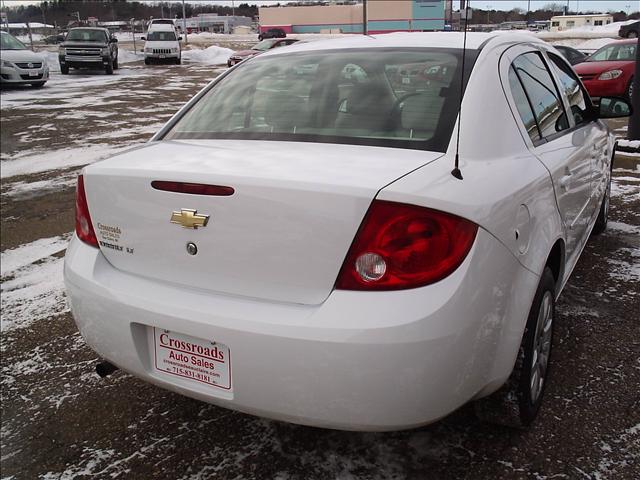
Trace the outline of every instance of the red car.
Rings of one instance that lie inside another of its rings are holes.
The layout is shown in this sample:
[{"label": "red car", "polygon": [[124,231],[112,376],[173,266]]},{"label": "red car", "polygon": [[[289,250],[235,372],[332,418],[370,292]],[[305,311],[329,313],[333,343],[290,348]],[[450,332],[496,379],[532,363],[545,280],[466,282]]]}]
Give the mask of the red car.
[{"label": "red car", "polygon": [[595,101],[604,96],[625,98],[630,99],[632,94],[632,82],[635,69],[636,50],[638,43],[636,39],[613,42],[599,49],[583,62],[574,66],[575,71],[579,75],[590,95]]},{"label": "red car", "polygon": [[244,50],[236,52],[235,51],[226,64],[230,67],[246,59],[260,54],[270,49],[289,45],[298,41],[297,39],[289,39],[291,38],[279,39],[273,38],[271,39],[267,39],[260,42],[254,46],[249,50]]}]

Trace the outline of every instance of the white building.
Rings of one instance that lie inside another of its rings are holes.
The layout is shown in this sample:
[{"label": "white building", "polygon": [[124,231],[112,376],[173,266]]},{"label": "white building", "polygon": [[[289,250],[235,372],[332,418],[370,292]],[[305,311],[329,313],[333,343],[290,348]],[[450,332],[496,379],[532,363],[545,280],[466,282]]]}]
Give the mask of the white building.
[{"label": "white building", "polygon": [[607,25],[613,22],[613,16],[609,14],[592,14],[590,15],[573,15],[555,16],[551,18],[551,22],[550,31],[555,32],[567,30],[578,27],[593,26],[600,26]]}]

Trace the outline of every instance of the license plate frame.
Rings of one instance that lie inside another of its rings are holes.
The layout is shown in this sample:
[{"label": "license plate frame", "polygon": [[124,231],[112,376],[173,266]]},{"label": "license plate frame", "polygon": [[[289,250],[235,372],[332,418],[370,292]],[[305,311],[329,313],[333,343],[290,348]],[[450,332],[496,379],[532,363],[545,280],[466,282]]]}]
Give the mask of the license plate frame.
[{"label": "license plate frame", "polygon": [[154,345],[152,363],[154,371],[163,375],[169,375],[173,377],[179,377],[191,383],[213,387],[232,393],[232,378],[230,349],[226,345],[210,340],[199,338],[176,332],[153,327],[153,339]]},{"label": "license plate frame", "polygon": [[29,77],[37,77],[39,74],[40,73],[36,70],[32,70],[28,72]]}]

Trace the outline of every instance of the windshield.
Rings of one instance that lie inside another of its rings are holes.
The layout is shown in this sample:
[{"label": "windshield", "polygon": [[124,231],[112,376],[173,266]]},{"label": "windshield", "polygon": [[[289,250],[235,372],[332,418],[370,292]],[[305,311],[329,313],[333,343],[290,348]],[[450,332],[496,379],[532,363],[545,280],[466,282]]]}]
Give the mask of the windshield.
[{"label": "windshield", "polygon": [[252,47],[252,51],[253,50],[265,51],[271,48],[278,40],[268,39],[270,40],[264,40]]},{"label": "windshield", "polygon": [[177,39],[175,33],[171,31],[153,31],[148,33],[147,38],[148,41],[176,41]]},{"label": "windshield", "polygon": [[[209,90],[173,127],[165,139],[249,139],[303,141],[352,144],[446,151],[458,110],[461,50],[447,49],[401,49],[360,50],[320,51],[257,58],[237,68]],[[467,77],[477,55],[477,51],[467,51]]]},{"label": "windshield", "polygon": [[600,49],[590,56],[587,61],[591,62],[602,61],[635,61],[635,51],[637,43],[626,43],[624,44],[614,44],[608,45]]},{"label": "windshield", "polygon": [[26,46],[10,34],[4,33],[0,35],[0,50],[21,50],[26,49]]},{"label": "windshield", "polygon": [[66,38],[67,41],[77,41],[98,42],[105,43],[108,39],[104,32],[100,30],[91,30],[76,29],[69,31],[69,32]]}]

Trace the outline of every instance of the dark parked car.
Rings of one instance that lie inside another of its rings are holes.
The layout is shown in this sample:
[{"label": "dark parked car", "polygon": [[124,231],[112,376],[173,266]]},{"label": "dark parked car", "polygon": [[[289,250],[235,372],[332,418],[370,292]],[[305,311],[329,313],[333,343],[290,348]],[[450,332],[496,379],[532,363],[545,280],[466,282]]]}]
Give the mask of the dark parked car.
[{"label": "dark parked car", "polygon": [[566,46],[554,45],[555,48],[568,60],[571,65],[575,65],[581,63],[585,61],[587,57],[587,55],[573,48]]},{"label": "dark parked car", "polygon": [[66,33],[62,32],[57,34],[44,37],[42,41],[46,44],[58,44],[64,42],[66,35]]},{"label": "dark parked car", "polygon": [[64,42],[59,47],[59,57],[60,69],[62,74],[68,74],[70,68],[81,68],[104,69],[107,74],[112,74],[114,70],[118,68],[118,52],[117,39],[105,28],[97,28],[82,27],[70,29]]},{"label": "dark parked car", "polygon": [[632,23],[624,25],[619,29],[618,35],[623,38],[638,38],[640,35],[640,20]]},{"label": "dark parked car", "polygon": [[248,58],[261,54],[268,50],[279,47],[290,45],[299,41],[296,39],[286,39],[282,40],[278,39],[268,39],[262,41],[254,46],[249,50],[245,50],[234,52],[226,64],[230,67]]},{"label": "dark parked car", "polygon": [[285,38],[286,34],[284,30],[280,28],[272,28],[267,30],[266,30],[258,35],[258,38],[260,41],[264,39],[275,38]]}]

